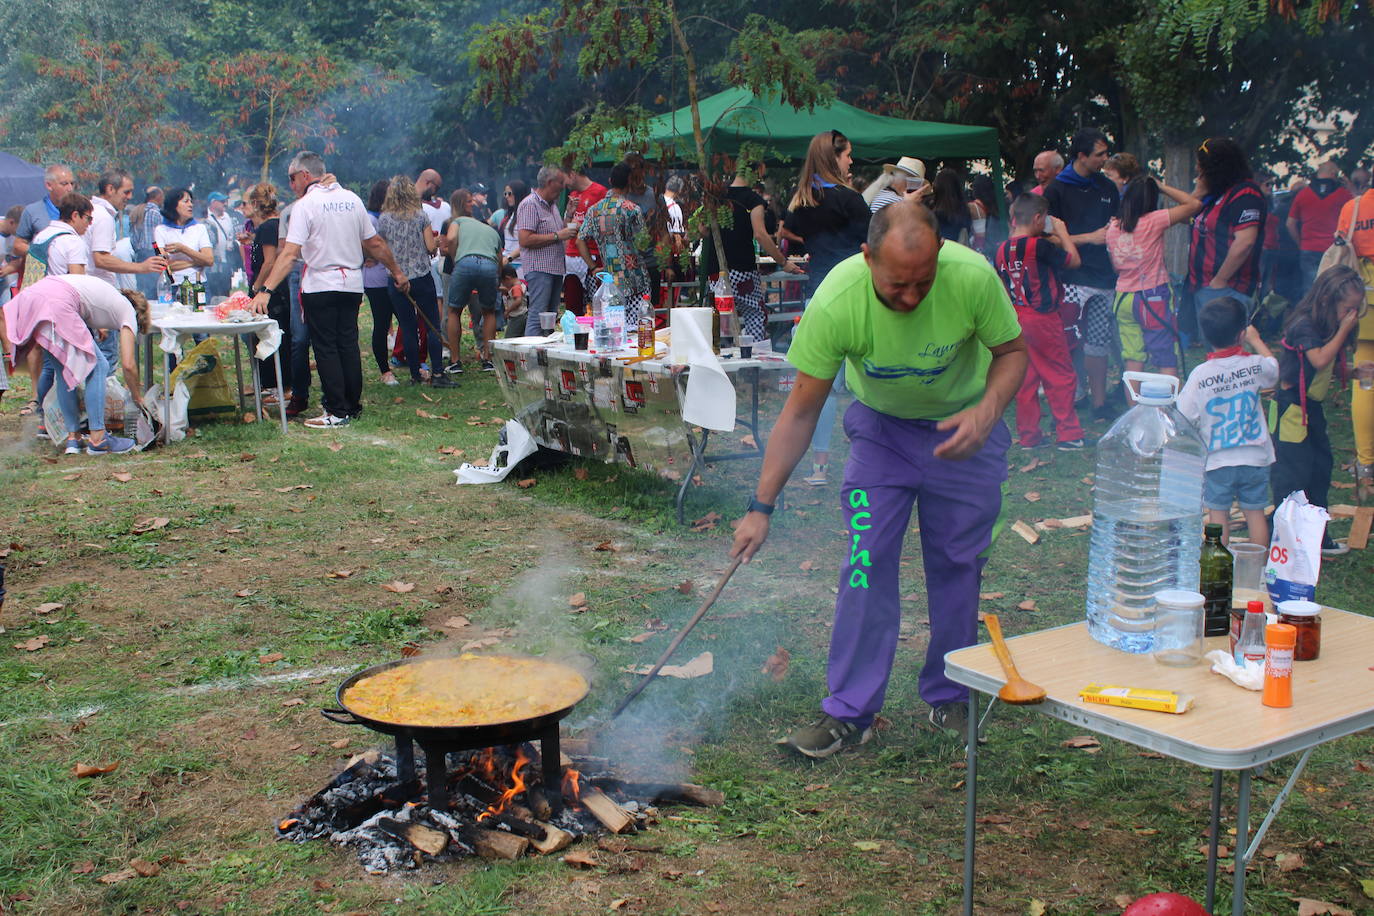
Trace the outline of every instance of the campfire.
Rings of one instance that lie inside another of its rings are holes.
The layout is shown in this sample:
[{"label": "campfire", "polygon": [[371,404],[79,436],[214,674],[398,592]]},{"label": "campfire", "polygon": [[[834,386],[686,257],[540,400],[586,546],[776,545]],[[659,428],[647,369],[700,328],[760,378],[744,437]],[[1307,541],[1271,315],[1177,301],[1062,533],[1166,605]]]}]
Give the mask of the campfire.
[{"label": "campfire", "polygon": [[[561,753],[551,767],[533,743],[443,753],[442,772],[436,759],[430,774],[401,740],[392,752],[374,750],[354,757],[340,774],[277,825],[277,837],[294,842],[322,839],[355,849],[360,864],[371,874],[417,868],[426,861],[474,856],[512,860],[525,855],[546,855],[558,852],[584,836],[606,832],[622,834],[639,831],[657,822],[658,806],[667,804],[720,805],[724,794],[699,785],[632,782],[618,775],[610,759],[589,754],[586,742],[564,738],[562,743],[575,757]],[[544,782],[550,772],[558,775],[555,785]]]}]

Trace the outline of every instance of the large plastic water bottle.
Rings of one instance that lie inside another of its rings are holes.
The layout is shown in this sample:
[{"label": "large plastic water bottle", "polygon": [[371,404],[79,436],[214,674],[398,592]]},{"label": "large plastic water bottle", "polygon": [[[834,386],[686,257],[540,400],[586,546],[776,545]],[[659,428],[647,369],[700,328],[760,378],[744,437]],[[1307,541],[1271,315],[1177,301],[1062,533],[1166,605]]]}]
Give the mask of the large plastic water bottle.
[{"label": "large plastic water bottle", "polygon": [[592,298],[591,307],[591,315],[593,320],[592,345],[597,352],[604,353],[617,348],[611,338],[611,329],[608,319],[607,309],[618,302],[617,289],[614,276],[604,271],[597,274],[599,285]]},{"label": "large plastic water bottle", "polygon": [[1139,382],[1138,403],[1118,419],[1097,445],[1098,463],[1093,487],[1094,499],[1086,604],[1089,634],[1101,643],[1130,653],[1153,651],[1154,593],[1168,589],[1198,590],[1201,541],[1202,492],[1206,447],[1195,427],[1174,406],[1180,385],[1177,377],[1126,371],[1122,380]]}]

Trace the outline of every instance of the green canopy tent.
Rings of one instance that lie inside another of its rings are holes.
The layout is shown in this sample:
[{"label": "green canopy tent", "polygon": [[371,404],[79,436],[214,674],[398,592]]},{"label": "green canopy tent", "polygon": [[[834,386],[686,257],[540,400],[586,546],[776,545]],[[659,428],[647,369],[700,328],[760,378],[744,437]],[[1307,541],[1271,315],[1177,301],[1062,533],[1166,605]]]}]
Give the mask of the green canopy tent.
[{"label": "green canopy tent", "polygon": [[[872,114],[837,100],[809,111],[792,107],[773,94],[760,95],[741,88],[730,88],[700,101],[699,107],[708,156],[737,154],[743,142],[762,144],[773,161],[801,161],[813,136],[823,130],[838,129],[850,139],[856,159],[871,161],[894,160],[906,155],[923,159],[964,158],[989,160],[997,188],[1003,184],[1000,152],[995,128],[910,120]],[[696,162],[690,106],[651,118],[641,144],[654,156],[667,149],[665,158],[678,162]],[[598,163],[611,163],[619,156],[614,151],[621,142],[596,157]]]}]

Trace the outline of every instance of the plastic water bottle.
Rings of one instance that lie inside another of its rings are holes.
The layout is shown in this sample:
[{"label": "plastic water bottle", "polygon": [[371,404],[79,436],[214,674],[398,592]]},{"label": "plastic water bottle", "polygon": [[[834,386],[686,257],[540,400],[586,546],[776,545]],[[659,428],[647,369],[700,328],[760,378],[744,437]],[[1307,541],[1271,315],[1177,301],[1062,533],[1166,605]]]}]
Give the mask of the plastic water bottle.
[{"label": "plastic water bottle", "polygon": [[1180,386],[1177,377],[1126,371],[1122,380],[1140,382],[1137,404],[1121,417],[1097,444],[1098,464],[1094,481],[1094,501],[1086,602],[1089,635],[1104,644],[1133,654],[1153,651],[1154,593],[1169,589],[1198,590],[1202,523],[1202,490],[1206,447],[1193,425],[1173,407]]},{"label": "plastic water bottle", "polygon": [[591,307],[591,315],[593,320],[592,337],[592,347],[597,352],[604,353],[617,348],[611,339],[608,309],[618,301],[616,283],[613,275],[604,271],[597,274],[600,284],[592,298]]}]

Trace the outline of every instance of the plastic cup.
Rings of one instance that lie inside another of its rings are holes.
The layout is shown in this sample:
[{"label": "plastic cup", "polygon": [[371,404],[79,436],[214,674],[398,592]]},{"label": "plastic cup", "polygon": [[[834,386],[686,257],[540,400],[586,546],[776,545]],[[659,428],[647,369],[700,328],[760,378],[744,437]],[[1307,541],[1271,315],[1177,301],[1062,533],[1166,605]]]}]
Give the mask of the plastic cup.
[{"label": "plastic cup", "polygon": [[1356,376],[1358,380],[1359,386],[1362,390],[1374,390],[1374,362],[1366,361],[1359,364],[1356,368]]},{"label": "plastic cup", "polygon": [[1228,547],[1233,556],[1233,572],[1232,605],[1233,613],[1238,609],[1242,614],[1250,600],[1259,600],[1265,602],[1266,611],[1272,611],[1272,605],[1264,580],[1264,570],[1268,554],[1268,546],[1252,543],[1233,543]]},{"label": "plastic cup", "polygon": [[753,354],[753,347],[754,341],[750,334],[740,334],[739,341],[740,354],[741,358],[752,358]]},{"label": "plastic cup", "polygon": [[574,332],[574,345],[576,350],[583,351],[588,350],[590,333],[588,330],[579,329]]},{"label": "plastic cup", "polygon": [[1153,656],[1157,663],[1175,667],[1183,667],[1197,664],[1203,658],[1205,617],[1204,610],[1205,597],[1199,593],[1185,590],[1165,590],[1155,593],[1154,642]]},{"label": "plastic cup", "polygon": [[555,312],[550,311],[540,312],[539,320],[541,329],[547,333],[552,331],[556,324],[557,317]]}]

